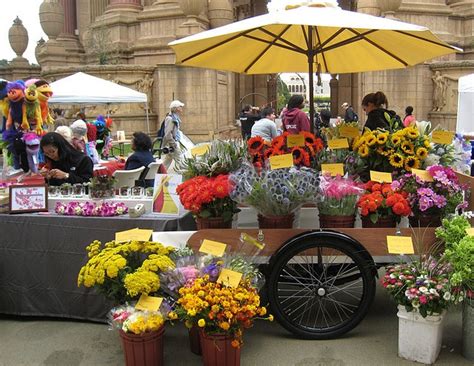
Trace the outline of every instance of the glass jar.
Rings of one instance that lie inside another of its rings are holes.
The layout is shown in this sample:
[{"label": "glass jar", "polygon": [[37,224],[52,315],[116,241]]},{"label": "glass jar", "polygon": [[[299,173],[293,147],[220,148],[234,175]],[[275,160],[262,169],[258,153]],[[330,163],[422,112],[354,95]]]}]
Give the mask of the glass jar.
[{"label": "glass jar", "polygon": [[72,192],[72,186],[69,184],[64,184],[59,187],[60,193],[62,197],[70,197]]},{"label": "glass jar", "polygon": [[85,191],[84,188],[83,184],[79,183],[72,185],[72,195],[76,197],[81,197],[83,196]]},{"label": "glass jar", "polygon": [[131,192],[132,198],[139,198],[143,197],[144,193],[144,188],[139,186],[134,186],[133,188],[132,186]]},{"label": "glass jar", "polygon": [[127,199],[130,195],[130,188],[127,186],[123,186],[125,187],[120,187],[119,190],[119,195],[122,197],[127,197]]},{"label": "glass jar", "polygon": [[53,197],[55,197],[59,195],[59,187],[55,186],[48,186],[48,196]]},{"label": "glass jar", "polygon": [[151,198],[153,197],[154,189],[153,187],[147,187],[145,190],[145,195],[147,198]]}]

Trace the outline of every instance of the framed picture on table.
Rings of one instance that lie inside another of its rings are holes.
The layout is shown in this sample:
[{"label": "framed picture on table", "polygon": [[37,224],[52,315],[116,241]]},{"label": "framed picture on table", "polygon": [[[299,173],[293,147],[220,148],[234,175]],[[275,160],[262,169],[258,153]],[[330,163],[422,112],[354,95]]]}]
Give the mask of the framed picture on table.
[{"label": "framed picture on table", "polygon": [[9,214],[15,214],[37,212],[43,212],[48,211],[48,202],[47,195],[48,191],[46,185],[13,185],[9,187]]}]

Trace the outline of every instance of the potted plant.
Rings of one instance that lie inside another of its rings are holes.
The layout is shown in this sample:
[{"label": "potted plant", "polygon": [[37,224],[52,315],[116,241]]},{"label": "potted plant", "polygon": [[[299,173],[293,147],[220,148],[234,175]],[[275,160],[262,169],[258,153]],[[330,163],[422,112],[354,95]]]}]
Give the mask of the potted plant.
[{"label": "potted plant", "polygon": [[238,202],[247,204],[255,208],[258,213],[259,228],[292,228],[294,221],[294,212],[304,204],[315,200],[318,180],[317,175],[312,169],[306,168],[287,168],[272,170],[263,170],[258,175],[256,168],[249,164],[244,164],[240,169],[233,173],[231,178],[234,188],[230,195]]},{"label": "potted plant", "polygon": [[196,279],[193,283],[185,286],[179,290],[180,296],[178,300],[175,312],[179,319],[184,321],[188,328],[197,325],[200,329],[203,364],[209,366],[223,366],[240,365],[240,347],[242,343],[243,330],[252,326],[255,319],[264,317],[269,320],[273,320],[273,316],[266,316],[267,311],[265,307],[260,307],[260,298],[255,288],[250,285],[250,281],[246,280],[241,281],[237,287],[228,287],[223,284],[210,281],[209,276],[205,275]]},{"label": "potted plant", "polygon": [[363,227],[395,227],[400,220],[402,216],[408,216],[411,212],[409,203],[404,195],[393,191],[390,184],[384,183],[379,183],[372,181],[370,181],[365,184],[366,193],[359,198],[356,206],[360,208],[360,212]]},{"label": "potted plant", "polygon": [[176,266],[168,255],[175,250],[171,247],[164,247],[161,243],[146,241],[130,241],[122,242],[112,241],[103,245],[100,241],[96,240],[86,247],[89,259],[81,269],[78,276],[78,285],[96,289],[115,304],[119,304],[138,299],[142,294],[149,295],[157,294],[160,288],[159,272],[167,270]]},{"label": "potted plant", "polygon": [[182,203],[184,208],[192,212],[195,218],[198,229],[213,228],[231,228],[234,214],[240,211],[237,207],[237,203],[230,198],[229,193],[231,189],[231,185],[228,174],[223,174],[215,177],[197,176],[192,178],[179,185],[176,190]]},{"label": "potted plant", "polygon": [[59,188],[60,193],[62,197],[68,197],[71,195],[72,191],[72,185],[69,183],[63,183]]},{"label": "potted plant", "polygon": [[116,181],[114,177],[109,176],[105,175],[95,176],[91,179],[91,184],[89,188],[89,192],[90,198],[95,199],[100,199],[113,198],[115,194],[114,185]]},{"label": "potted plant", "polygon": [[392,183],[392,188],[396,191],[406,194],[412,210],[413,215],[409,217],[410,225],[414,227],[421,226],[432,226],[437,227],[441,225],[441,219],[449,214],[454,214],[458,208],[468,205],[463,199],[464,191],[454,171],[450,167],[435,166],[431,166],[426,169],[432,179],[424,180],[417,176],[410,174],[405,174]]},{"label": "potted plant", "polygon": [[387,267],[386,273],[381,280],[383,286],[398,305],[399,330],[398,353],[400,357],[413,361],[429,364],[434,363],[440,351],[442,336],[442,328],[445,311],[453,302],[453,289],[449,281],[450,266],[445,262],[436,260],[433,256],[424,256],[420,261],[405,263]]},{"label": "potted plant", "polygon": [[445,258],[452,265],[453,269],[449,276],[449,280],[452,286],[459,287],[460,289],[455,298],[455,302],[463,301],[463,311],[462,324],[463,340],[462,353],[464,357],[472,361],[474,360],[474,337],[471,336],[474,332],[474,236],[466,234],[466,229],[470,228],[470,224],[467,217],[463,215],[456,215],[442,220],[442,226],[436,229],[436,234],[437,238],[442,239],[445,245]]},{"label": "potted plant", "polygon": [[355,217],[357,207],[356,204],[360,196],[364,191],[361,184],[346,176],[342,177],[339,175],[333,177],[329,174],[322,174],[320,178],[319,192],[317,204],[319,214],[320,228],[354,227]]}]

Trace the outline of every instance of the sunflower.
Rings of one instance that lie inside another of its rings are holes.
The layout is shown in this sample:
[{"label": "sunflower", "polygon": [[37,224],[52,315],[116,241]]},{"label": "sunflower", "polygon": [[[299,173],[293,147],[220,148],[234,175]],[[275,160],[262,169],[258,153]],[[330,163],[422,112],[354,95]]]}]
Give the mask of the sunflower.
[{"label": "sunflower", "polygon": [[420,159],[422,160],[426,159],[426,158],[428,154],[428,150],[426,148],[422,147],[421,147],[416,150],[416,156]]},{"label": "sunflower", "polygon": [[305,131],[301,131],[300,134],[302,134],[304,136],[305,144],[308,145],[312,145],[315,143],[316,137],[311,132]]},{"label": "sunflower", "polygon": [[263,147],[264,147],[265,141],[262,137],[258,136],[257,136],[250,138],[247,142],[248,151],[253,155],[258,153],[262,151]]},{"label": "sunflower", "polygon": [[367,157],[369,154],[369,148],[365,143],[358,148],[358,154],[362,157]]},{"label": "sunflower", "polygon": [[388,139],[388,133],[380,133],[377,137],[377,143],[380,145],[382,145],[386,143]]},{"label": "sunflower", "polygon": [[303,148],[299,147],[293,147],[291,151],[291,152],[293,156],[293,161],[295,165],[304,164],[302,165],[309,166],[310,162],[310,157],[308,153]]},{"label": "sunflower", "polygon": [[403,165],[403,157],[401,154],[397,153],[391,155],[389,159],[390,164],[394,167],[402,167]]},{"label": "sunflower", "polygon": [[359,136],[354,139],[353,145],[352,147],[353,151],[357,151],[360,146],[365,142],[365,140],[364,136]]},{"label": "sunflower", "polygon": [[377,142],[377,138],[372,134],[371,134],[366,137],[367,144],[368,146],[372,146]]},{"label": "sunflower", "polygon": [[406,158],[404,162],[404,167],[406,171],[411,172],[413,168],[414,169],[418,169],[420,166],[420,161],[416,157],[410,156]]},{"label": "sunflower", "polygon": [[285,143],[285,137],[283,134],[272,139],[271,144],[273,149],[276,150],[280,150],[284,147]]},{"label": "sunflower", "polygon": [[271,156],[277,155],[279,154],[275,152],[273,148],[269,148],[264,151],[263,156],[265,160],[269,158]]},{"label": "sunflower", "polygon": [[419,137],[419,133],[418,129],[413,127],[408,127],[410,128],[405,128],[406,131],[405,132],[406,136],[411,139],[415,139]]},{"label": "sunflower", "polygon": [[425,139],[423,143],[426,148],[430,148],[431,146],[430,140],[429,139]]},{"label": "sunflower", "polygon": [[401,144],[401,148],[405,154],[412,155],[414,154],[414,145],[411,143],[407,141],[405,141]]},{"label": "sunflower", "polygon": [[383,156],[387,156],[390,155],[390,151],[386,150],[385,150],[383,146],[379,146],[381,147],[378,147],[376,151],[379,155]]},{"label": "sunflower", "polygon": [[394,146],[398,146],[401,142],[402,138],[398,135],[393,135],[391,138],[392,143]]}]

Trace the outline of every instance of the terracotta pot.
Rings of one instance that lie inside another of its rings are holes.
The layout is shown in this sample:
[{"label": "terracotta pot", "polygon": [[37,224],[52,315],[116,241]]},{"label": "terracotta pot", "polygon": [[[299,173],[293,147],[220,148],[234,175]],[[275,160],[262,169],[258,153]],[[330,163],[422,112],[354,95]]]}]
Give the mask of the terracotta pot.
[{"label": "terracotta pot", "polygon": [[437,227],[441,226],[441,217],[438,215],[432,215],[421,214],[414,216],[410,216],[409,219],[410,226],[414,228],[421,227]]},{"label": "terracotta pot", "polygon": [[188,331],[190,346],[191,352],[197,355],[202,355],[202,352],[200,340],[199,328],[195,326],[192,326]]},{"label": "terracotta pot", "polygon": [[231,228],[232,226],[232,220],[228,221],[224,221],[223,217],[207,218],[195,217],[196,225],[198,230],[205,229],[226,228]]},{"label": "terracotta pot", "polygon": [[230,335],[207,335],[204,331],[200,330],[203,364],[205,366],[240,366],[240,348],[236,348],[232,347],[231,343],[233,339]]},{"label": "terracotta pot", "polygon": [[320,213],[319,218],[320,224],[320,228],[353,228],[355,221],[355,215],[321,215]]},{"label": "terracotta pot", "polygon": [[163,365],[163,343],[164,325],[161,328],[155,331],[138,335],[124,332],[120,329],[119,333],[121,338],[125,360],[125,364],[128,366],[156,366]]},{"label": "terracotta pot", "polygon": [[372,222],[368,216],[363,216],[361,217],[362,223],[362,227],[365,228],[387,228],[396,227],[396,221],[395,216],[388,217],[379,217],[378,221],[375,223]]},{"label": "terracotta pot", "polygon": [[293,228],[294,218],[294,214],[278,216],[264,216],[258,213],[258,219],[259,229],[285,228]]}]

